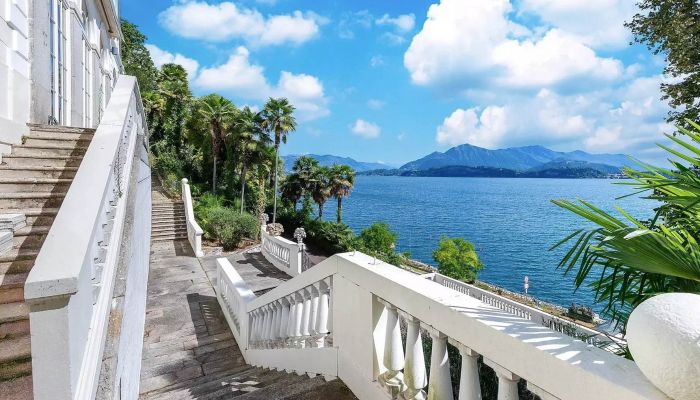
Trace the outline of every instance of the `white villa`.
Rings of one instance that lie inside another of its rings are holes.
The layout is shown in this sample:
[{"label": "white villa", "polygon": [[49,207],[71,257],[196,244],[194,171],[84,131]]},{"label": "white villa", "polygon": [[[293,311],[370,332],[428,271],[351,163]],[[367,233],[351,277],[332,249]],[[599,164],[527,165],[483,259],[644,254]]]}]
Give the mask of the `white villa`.
[{"label": "white villa", "polygon": [[[572,324],[581,341],[548,328],[562,319],[437,273],[417,274],[384,263],[359,252],[337,254],[311,267],[304,255],[303,232],[296,232],[297,243],[269,234],[263,218],[261,246],[236,255],[237,260],[204,254],[201,242],[202,231],[195,221],[189,184],[183,179],[180,200],[153,197],[146,121],[136,78],[124,75],[119,53],[121,35],[117,0],[0,0],[0,357],[0,399],[241,399],[482,399],[480,368],[489,368],[496,374],[498,400],[515,400],[524,391],[543,399],[700,400],[700,316],[697,295],[661,295],[642,304],[634,313],[627,337],[636,362],[624,359],[597,345],[605,339],[599,332]],[[447,356],[452,345],[460,352],[458,361]],[[424,354],[424,346],[431,349],[429,360]]]}]

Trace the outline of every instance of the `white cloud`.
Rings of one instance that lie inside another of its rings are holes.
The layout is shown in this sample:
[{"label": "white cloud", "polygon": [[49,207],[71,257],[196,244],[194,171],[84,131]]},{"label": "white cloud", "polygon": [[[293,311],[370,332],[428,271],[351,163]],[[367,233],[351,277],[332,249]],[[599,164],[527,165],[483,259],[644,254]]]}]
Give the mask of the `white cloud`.
[{"label": "white cloud", "polygon": [[634,1],[622,0],[521,0],[520,5],[521,12],[536,14],[546,23],[560,28],[579,37],[582,43],[597,48],[621,48],[628,45],[631,37],[630,31],[624,26],[625,22],[630,20],[638,8]]},{"label": "white cloud", "polygon": [[246,48],[241,46],[232,53],[226,63],[219,65],[202,69],[197,79],[193,81],[194,86],[202,90],[217,91],[246,100],[254,100],[263,101],[269,97],[287,97],[297,109],[297,116],[300,121],[307,121],[327,116],[330,112],[328,108],[328,100],[325,95],[323,85],[318,78],[307,74],[296,74],[283,70],[276,85],[271,85],[266,78],[263,67],[253,63],[249,60],[250,53]]},{"label": "white cloud", "polygon": [[359,28],[366,29],[371,28],[373,21],[373,15],[367,10],[362,10],[357,12],[344,14],[338,24],[338,33],[340,38],[345,39],[353,39],[355,36],[355,30]]},{"label": "white cloud", "polygon": [[436,141],[441,145],[446,145],[453,146],[467,143],[478,146],[490,148],[496,147],[507,130],[507,116],[506,109],[502,107],[490,106],[482,111],[480,115],[478,113],[479,110],[475,108],[466,109],[458,109],[445,119],[441,125],[437,128]]},{"label": "white cloud", "polygon": [[371,109],[376,110],[380,110],[384,107],[385,103],[386,102],[376,99],[370,99],[369,101],[368,99],[367,106]]},{"label": "white cloud", "polygon": [[174,35],[192,39],[198,39],[215,42],[227,41],[233,39],[243,39],[253,46],[277,45],[289,43],[296,45],[306,42],[318,36],[320,30],[319,26],[327,21],[313,13],[297,11],[287,15],[264,16],[256,10],[241,7],[232,2],[227,1],[217,4],[210,4],[204,1],[188,0],[174,4],[159,14],[159,23]]},{"label": "white cloud", "polygon": [[623,72],[622,63],[616,59],[600,57],[577,36],[558,29],[545,29],[544,35],[538,35],[507,18],[514,10],[509,0],[443,0],[438,4],[433,4],[429,9],[427,18],[420,32],[416,34],[404,56],[404,65],[408,69],[415,84],[424,85],[450,86],[458,90],[480,85],[539,89],[544,86],[552,86],[574,81],[584,77],[591,82],[608,82],[621,76]]},{"label": "white cloud", "polygon": [[413,30],[415,26],[415,14],[409,14],[399,15],[396,17],[391,17],[387,14],[384,14],[383,16],[375,21],[377,25],[388,25],[394,27],[398,33],[407,33]]},{"label": "white cloud", "polygon": [[189,80],[195,79],[200,64],[195,60],[187,57],[179,53],[173,53],[163,50],[152,44],[146,44],[145,47],[149,51],[151,58],[158,69],[164,64],[171,63],[179,64],[187,71]]},{"label": "white cloud", "polygon": [[380,55],[375,55],[370,58],[370,66],[372,67],[376,67],[381,66],[385,64],[384,58]]},{"label": "white cloud", "polygon": [[381,128],[377,124],[363,120],[364,119],[357,119],[351,127],[351,131],[356,135],[365,138],[378,138],[381,132]]}]

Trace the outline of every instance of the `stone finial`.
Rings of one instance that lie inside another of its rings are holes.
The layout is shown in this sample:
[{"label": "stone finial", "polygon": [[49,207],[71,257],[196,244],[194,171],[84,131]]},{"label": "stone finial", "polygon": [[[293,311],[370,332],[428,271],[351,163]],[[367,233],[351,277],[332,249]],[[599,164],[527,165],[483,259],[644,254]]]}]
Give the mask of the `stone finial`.
[{"label": "stone finial", "polygon": [[266,213],[261,213],[259,217],[261,225],[266,225],[269,220],[269,215]]},{"label": "stone finial", "polygon": [[279,223],[273,223],[267,225],[267,231],[270,235],[275,236],[280,236],[284,231],[284,230],[283,226]]},{"label": "stone finial", "polygon": [[304,228],[298,227],[300,228],[296,228],[293,235],[296,240],[297,240],[298,244],[302,244],[307,235]]}]

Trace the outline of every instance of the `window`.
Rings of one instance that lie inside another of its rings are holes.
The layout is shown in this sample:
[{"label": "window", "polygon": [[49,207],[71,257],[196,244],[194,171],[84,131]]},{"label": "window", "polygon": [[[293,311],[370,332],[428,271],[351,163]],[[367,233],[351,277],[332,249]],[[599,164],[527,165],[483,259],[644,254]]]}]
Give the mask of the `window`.
[{"label": "window", "polygon": [[50,0],[50,70],[51,74],[50,81],[51,109],[50,122],[61,124],[65,124],[68,105],[68,100],[66,95],[68,71],[68,67],[66,61],[66,55],[68,44],[68,39],[66,35],[67,29],[68,13],[64,6],[63,0]]}]

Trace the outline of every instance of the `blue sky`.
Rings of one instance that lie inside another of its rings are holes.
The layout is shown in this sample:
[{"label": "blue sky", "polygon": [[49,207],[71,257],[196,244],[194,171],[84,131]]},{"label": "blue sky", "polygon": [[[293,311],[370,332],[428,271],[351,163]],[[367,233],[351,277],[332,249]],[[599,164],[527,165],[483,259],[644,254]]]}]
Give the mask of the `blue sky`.
[{"label": "blue sky", "polygon": [[361,161],[376,161],[397,165],[464,142],[491,148],[539,144],[558,150],[628,153],[653,162],[662,155],[654,146],[671,127],[663,123],[668,107],[658,99],[663,60],[639,45],[630,46],[631,35],[622,25],[636,10],[631,0],[441,0],[308,1],[274,0],[219,1],[121,0],[121,15],[137,25],[148,37],[149,49],[156,63],[179,62],[190,72],[190,85],[196,95],[219,92],[240,105],[260,106],[268,96],[288,96],[297,107],[299,125],[282,150],[284,154],[315,153],[349,156]]}]

